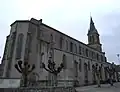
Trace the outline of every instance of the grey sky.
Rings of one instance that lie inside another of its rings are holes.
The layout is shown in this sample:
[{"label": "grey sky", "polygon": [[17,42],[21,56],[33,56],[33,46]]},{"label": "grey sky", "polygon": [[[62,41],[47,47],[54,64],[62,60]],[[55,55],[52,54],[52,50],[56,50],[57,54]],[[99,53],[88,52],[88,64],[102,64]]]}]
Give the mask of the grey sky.
[{"label": "grey sky", "polygon": [[119,6],[120,1],[118,0],[0,0],[0,33],[1,31],[0,40],[0,55],[2,56],[3,54],[6,37],[9,33],[10,29],[10,24],[16,20],[26,20],[31,18],[32,17],[36,18],[37,19],[43,19],[43,22],[56,29],[57,29],[62,32],[67,34],[72,37],[85,43],[87,43],[87,34],[89,26],[90,18],[90,11],[93,18],[93,20],[97,29],[100,34],[101,43],[103,44],[103,51],[105,51],[108,59],[108,61],[112,62],[113,61],[118,64],[118,60],[116,56],[117,53],[120,53],[119,47],[120,47],[119,37],[120,35],[120,20],[119,15],[120,17],[119,9],[120,11],[120,4]]}]

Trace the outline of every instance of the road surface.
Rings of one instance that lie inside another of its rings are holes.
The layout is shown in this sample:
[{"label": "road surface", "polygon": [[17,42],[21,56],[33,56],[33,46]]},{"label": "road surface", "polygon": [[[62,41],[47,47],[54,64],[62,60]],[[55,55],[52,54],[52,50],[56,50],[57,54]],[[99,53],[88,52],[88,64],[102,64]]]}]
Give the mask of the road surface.
[{"label": "road surface", "polygon": [[100,89],[99,87],[98,89],[97,85],[87,86],[81,87],[77,87],[76,90],[78,92],[120,92],[120,82],[116,83],[115,82],[114,86],[110,86],[109,84],[102,84]]}]

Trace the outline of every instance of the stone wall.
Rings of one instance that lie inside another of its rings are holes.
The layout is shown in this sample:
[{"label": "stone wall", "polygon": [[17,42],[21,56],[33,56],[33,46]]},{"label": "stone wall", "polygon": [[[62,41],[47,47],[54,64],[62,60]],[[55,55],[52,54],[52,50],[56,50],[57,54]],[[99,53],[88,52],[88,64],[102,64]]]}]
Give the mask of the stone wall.
[{"label": "stone wall", "polygon": [[0,92],[76,92],[75,89],[76,88],[70,87],[65,88],[61,87],[53,88],[55,87],[51,88],[0,88]]},{"label": "stone wall", "polygon": [[3,64],[0,64],[0,78],[3,74]]},{"label": "stone wall", "polygon": [[[36,88],[37,87],[42,88],[46,88],[51,87],[51,81],[45,80],[39,80],[41,81],[33,82],[35,81],[31,82],[33,81],[28,82],[28,86],[31,87],[35,87]],[[57,80],[57,87],[72,87],[73,86],[73,82],[75,81],[72,80]]]}]

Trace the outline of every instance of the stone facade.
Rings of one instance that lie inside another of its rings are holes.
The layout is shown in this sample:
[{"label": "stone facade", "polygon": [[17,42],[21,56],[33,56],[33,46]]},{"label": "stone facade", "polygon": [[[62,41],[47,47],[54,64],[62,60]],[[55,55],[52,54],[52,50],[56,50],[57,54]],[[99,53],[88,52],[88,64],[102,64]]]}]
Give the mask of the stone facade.
[{"label": "stone facade", "polygon": [[41,80],[47,80],[51,78],[49,73],[43,69],[41,65],[43,61],[47,67],[47,64],[50,54],[49,55],[51,44],[52,43],[53,52],[52,50],[52,59],[56,62],[57,66],[62,62],[63,62],[63,56],[64,58],[64,68],[58,76],[58,80],[77,80],[79,85],[85,85],[87,80],[87,84],[92,84],[95,79],[92,69],[93,65],[97,64],[102,67],[101,72],[101,80],[106,80],[107,77],[108,79],[108,74],[106,74],[105,69],[105,67],[110,66],[105,56],[105,52],[102,52],[102,48],[100,42],[99,35],[94,25],[92,18],[91,19],[90,24],[90,28],[88,32],[88,44],[83,43],[49,26],[43,23],[42,22],[42,18],[41,20],[37,20],[33,18],[29,21],[30,20],[18,20],[11,24],[11,28],[10,33],[7,37],[4,54],[3,58],[4,70],[3,77],[14,78],[20,78],[20,75],[14,66],[18,60],[28,61],[31,64],[35,64],[36,66],[34,72],[38,75],[38,79]]},{"label": "stone facade", "polygon": [[2,77],[3,73],[3,64],[0,64],[0,77]]}]

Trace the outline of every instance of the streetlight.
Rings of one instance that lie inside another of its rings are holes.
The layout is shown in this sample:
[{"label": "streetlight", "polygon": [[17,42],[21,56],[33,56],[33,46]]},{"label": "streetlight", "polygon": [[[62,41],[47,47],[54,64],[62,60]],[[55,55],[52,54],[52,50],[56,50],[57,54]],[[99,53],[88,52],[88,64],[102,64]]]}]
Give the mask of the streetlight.
[{"label": "streetlight", "polygon": [[[35,65],[33,63],[32,68],[30,64],[27,63],[29,62],[25,62],[23,63],[20,59],[20,62],[19,60],[17,64],[15,64],[15,68],[16,68],[18,72],[22,74],[23,81],[22,85],[24,86],[22,87],[27,87],[28,79],[28,75],[35,69]],[[30,67],[31,67],[31,68],[30,69]]]}]

